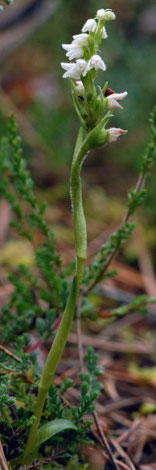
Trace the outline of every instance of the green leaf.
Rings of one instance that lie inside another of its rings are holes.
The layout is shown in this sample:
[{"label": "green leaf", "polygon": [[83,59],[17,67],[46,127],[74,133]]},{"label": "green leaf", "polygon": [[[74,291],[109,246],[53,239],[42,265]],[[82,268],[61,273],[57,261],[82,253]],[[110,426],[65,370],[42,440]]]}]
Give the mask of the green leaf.
[{"label": "green leaf", "polygon": [[40,445],[55,435],[59,433],[68,429],[71,429],[77,431],[77,427],[74,425],[72,421],[64,419],[55,419],[43,425],[38,431],[36,441],[35,448],[39,448]]}]

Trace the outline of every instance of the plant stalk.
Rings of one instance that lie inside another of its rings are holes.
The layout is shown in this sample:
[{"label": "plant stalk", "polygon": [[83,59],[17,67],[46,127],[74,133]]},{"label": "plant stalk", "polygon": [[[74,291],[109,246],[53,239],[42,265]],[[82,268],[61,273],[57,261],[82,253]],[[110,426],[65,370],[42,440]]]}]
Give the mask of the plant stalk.
[{"label": "plant stalk", "polygon": [[78,296],[79,296],[87,250],[87,239],[85,218],[83,208],[81,183],[80,174],[82,163],[87,150],[87,139],[83,140],[83,129],[80,128],[73,157],[71,172],[70,183],[72,203],[75,241],[76,259],[76,274],[73,280],[66,306],[63,316],[54,340],[48,355],[42,372],[39,385],[37,401],[35,411],[35,417],[36,419],[30,431],[22,463],[24,465],[31,463],[36,456],[35,449],[35,445],[37,433],[43,409],[47,395],[50,386],[58,364],[62,356],[72,322]]}]

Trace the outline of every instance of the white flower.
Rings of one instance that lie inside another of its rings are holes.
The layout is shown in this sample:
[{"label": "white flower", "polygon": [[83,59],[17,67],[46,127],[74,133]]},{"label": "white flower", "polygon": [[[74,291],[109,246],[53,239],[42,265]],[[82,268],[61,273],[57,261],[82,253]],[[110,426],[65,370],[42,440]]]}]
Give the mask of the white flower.
[{"label": "white flower", "polygon": [[86,61],[82,59],[78,59],[76,63],[61,63],[62,68],[67,71],[63,74],[63,78],[72,78],[76,80],[80,78],[81,74],[84,76],[86,75],[86,67],[87,63]]},{"label": "white flower", "polygon": [[111,128],[109,129],[108,130],[108,141],[109,143],[116,142],[120,136],[120,135],[125,134],[129,131],[118,128]]},{"label": "white flower", "polygon": [[108,109],[111,109],[118,108],[122,109],[122,106],[117,102],[123,99],[127,96],[127,92],[123,92],[121,93],[113,93],[109,95],[106,99],[107,101],[107,105]]},{"label": "white flower", "polygon": [[83,97],[85,92],[84,86],[82,82],[83,81],[77,81],[75,82],[76,90],[78,94],[79,95]]},{"label": "white flower", "polygon": [[95,32],[96,28],[97,28],[97,24],[95,20],[96,19],[88,19],[84,25],[82,29],[82,31],[83,33],[88,31],[89,32]]},{"label": "white flower", "polygon": [[102,31],[102,39],[106,39],[108,36],[105,26],[103,26]]},{"label": "white flower", "polygon": [[114,12],[110,9],[106,9],[105,12],[105,18],[106,22],[108,20],[115,20],[116,16]]},{"label": "white flower", "polygon": [[106,66],[104,62],[100,56],[96,54],[94,55],[90,58],[90,59],[87,64],[86,70],[87,72],[92,69],[99,70],[97,69],[102,69],[104,71],[106,70]]},{"label": "white flower", "polygon": [[97,12],[96,17],[100,20],[104,20],[105,18],[105,10],[103,9],[99,9]]},{"label": "white flower", "polygon": [[76,44],[72,43],[70,44],[63,44],[62,47],[67,51],[66,56],[70,59],[68,60],[79,59],[82,57],[83,57],[83,48],[80,46]]},{"label": "white flower", "polygon": [[87,46],[88,44],[88,34],[84,33],[82,33],[80,34],[74,35],[73,38],[74,39],[72,43],[77,45],[80,46]]}]

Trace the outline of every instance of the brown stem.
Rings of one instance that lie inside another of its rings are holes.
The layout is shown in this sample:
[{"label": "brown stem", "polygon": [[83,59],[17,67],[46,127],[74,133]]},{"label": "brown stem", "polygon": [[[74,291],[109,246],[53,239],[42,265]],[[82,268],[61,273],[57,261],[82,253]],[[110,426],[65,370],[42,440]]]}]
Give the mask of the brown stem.
[{"label": "brown stem", "polygon": [[5,347],[0,344],[0,350],[4,352],[4,353],[18,362],[21,362],[21,358],[18,357]]},{"label": "brown stem", "polygon": [[93,417],[99,433],[101,438],[102,443],[104,448],[104,450],[106,450],[112,464],[113,465],[112,470],[119,470],[119,467],[115,460],[112,452],[107,439],[101,427],[96,411],[93,411]]},{"label": "brown stem", "polygon": [[9,470],[9,469],[4,453],[3,448],[0,440],[0,469],[3,470]]}]

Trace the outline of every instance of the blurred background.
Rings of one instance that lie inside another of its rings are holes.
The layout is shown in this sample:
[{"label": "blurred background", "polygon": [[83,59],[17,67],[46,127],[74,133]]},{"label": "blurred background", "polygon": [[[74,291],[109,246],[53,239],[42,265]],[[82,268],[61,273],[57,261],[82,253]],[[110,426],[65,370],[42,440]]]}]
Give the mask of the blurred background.
[{"label": "blurred background", "polygon": [[[116,144],[93,152],[86,161],[83,171],[83,180],[85,207],[88,224],[89,241],[96,239],[100,233],[108,232],[108,226],[112,229],[122,220],[128,189],[135,184],[140,166],[141,156],[149,138],[149,115],[156,101],[156,5],[154,0],[100,0],[96,2],[92,0],[15,0],[11,7],[4,7],[4,11],[0,16],[0,136],[6,134],[6,116],[13,111],[16,115],[23,141],[23,150],[34,179],[39,199],[44,199],[48,201],[47,217],[51,225],[55,227],[59,248],[64,250],[64,246],[68,245],[73,251],[73,236],[68,183],[72,153],[79,125],[71,100],[68,81],[63,79],[60,62],[66,60],[61,44],[71,42],[73,34],[78,34],[87,18],[94,17],[98,8],[112,8],[116,15],[116,21],[107,22],[108,39],[103,42],[102,56],[107,65],[107,72],[98,76],[101,86],[108,79],[109,87],[117,92],[128,91],[128,96],[124,102],[124,110],[116,110],[111,126],[128,129],[128,134]],[[148,195],[143,209],[138,210],[138,223],[142,225],[142,235],[137,231],[134,239],[124,249],[123,256],[130,265],[138,266],[138,240],[144,240],[154,256],[156,249],[156,213],[155,168],[148,187]]]}]

